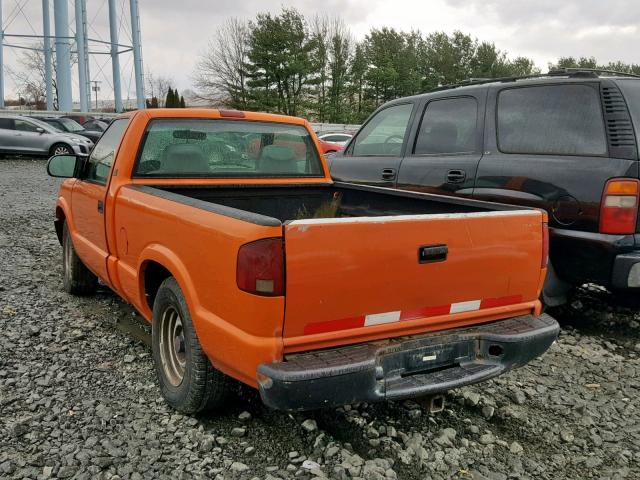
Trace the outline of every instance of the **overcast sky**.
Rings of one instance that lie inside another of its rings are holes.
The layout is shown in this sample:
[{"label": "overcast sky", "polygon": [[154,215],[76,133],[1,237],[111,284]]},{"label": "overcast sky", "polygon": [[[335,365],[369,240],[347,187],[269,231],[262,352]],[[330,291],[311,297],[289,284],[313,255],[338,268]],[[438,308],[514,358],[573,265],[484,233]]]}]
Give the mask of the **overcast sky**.
[{"label": "overcast sky", "polygon": [[[441,30],[450,33],[457,29],[483,40],[492,41],[512,57],[519,55],[531,57],[546,72],[547,63],[561,56],[594,56],[601,62],[620,60],[632,63],[640,63],[637,46],[640,42],[640,3],[636,0],[425,0],[419,1],[393,0],[139,0],[142,30],[143,57],[146,71],[173,78],[180,91],[192,87],[190,78],[199,53],[203,51],[215,29],[229,17],[252,18],[259,12],[270,11],[276,13],[284,6],[293,6],[307,16],[322,13],[341,16],[359,40],[373,27],[389,26],[401,30],[419,29],[424,33]],[[23,16],[18,8],[25,0],[3,0],[5,33],[16,34],[42,33],[41,0],[27,0]],[[87,0],[91,37],[109,39],[106,0]],[[91,76],[102,81],[103,97],[110,96],[110,64],[108,55],[94,55],[91,61]],[[19,68],[16,49],[5,49],[6,81],[7,96],[14,94],[15,82],[10,72]],[[123,97],[134,96],[131,55],[121,55]],[[129,26],[125,23],[120,28],[120,43],[129,43]],[[124,7],[128,19],[128,0],[115,0],[119,8]],[[73,1],[70,1],[70,20],[73,28]],[[4,43],[18,43],[16,39],[6,39]]]}]

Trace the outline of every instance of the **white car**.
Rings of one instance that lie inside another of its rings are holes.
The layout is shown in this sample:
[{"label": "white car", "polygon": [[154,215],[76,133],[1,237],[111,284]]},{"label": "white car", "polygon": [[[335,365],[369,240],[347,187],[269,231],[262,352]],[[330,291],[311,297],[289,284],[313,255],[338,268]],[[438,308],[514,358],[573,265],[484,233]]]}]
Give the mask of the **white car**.
[{"label": "white car", "polygon": [[326,133],[318,136],[318,138],[326,142],[345,146],[354,135],[347,133]]}]

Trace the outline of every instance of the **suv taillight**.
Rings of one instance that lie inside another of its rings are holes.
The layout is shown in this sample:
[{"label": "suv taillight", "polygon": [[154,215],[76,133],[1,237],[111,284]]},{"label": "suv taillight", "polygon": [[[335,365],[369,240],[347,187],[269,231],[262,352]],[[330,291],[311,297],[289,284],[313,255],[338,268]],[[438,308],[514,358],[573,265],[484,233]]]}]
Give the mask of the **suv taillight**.
[{"label": "suv taillight", "polygon": [[542,225],[543,241],[542,249],[542,253],[541,268],[546,268],[548,264],[549,246],[549,234],[548,223],[544,222]]},{"label": "suv taillight", "polygon": [[630,234],[635,233],[638,210],[638,199],[640,192],[640,181],[633,179],[614,179],[608,181],[606,185],[601,204],[599,229],[600,233],[611,234]]},{"label": "suv taillight", "polygon": [[265,296],[279,296],[284,294],[284,270],[283,243],[281,238],[269,238],[252,242],[241,246],[238,252],[237,263],[237,284],[239,289],[253,294]]}]

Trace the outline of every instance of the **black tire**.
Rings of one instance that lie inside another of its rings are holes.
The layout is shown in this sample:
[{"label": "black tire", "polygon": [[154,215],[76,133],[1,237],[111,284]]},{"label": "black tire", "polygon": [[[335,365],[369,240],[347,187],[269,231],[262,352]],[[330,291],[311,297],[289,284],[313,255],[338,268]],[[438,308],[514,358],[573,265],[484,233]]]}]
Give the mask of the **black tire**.
[{"label": "black tire", "polygon": [[63,282],[65,291],[71,294],[81,296],[86,296],[95,293],[98,285],[98,279],[83,263],[76,253],[72,241],[66,222],[63,225]]},{"label": "black tire", "polygon": [[[231,391],[231,378],[213,367],[203,351],[197,337],[183,293],[173,277],[169,277],[161,285],[156,295],[153,308],[152,339],[153,358],[161,392],[166,401],[175,409],[186,414],[192,414],[221,407],[227,399]],[[180,326],[176,327],[178,321]]]},{"label": "black tire", "polygon": [[62,143],[56,143],[50,148],[49,153],[50,156],[59,155],[68,155],[73,154],[73,150],[69,145]]}]

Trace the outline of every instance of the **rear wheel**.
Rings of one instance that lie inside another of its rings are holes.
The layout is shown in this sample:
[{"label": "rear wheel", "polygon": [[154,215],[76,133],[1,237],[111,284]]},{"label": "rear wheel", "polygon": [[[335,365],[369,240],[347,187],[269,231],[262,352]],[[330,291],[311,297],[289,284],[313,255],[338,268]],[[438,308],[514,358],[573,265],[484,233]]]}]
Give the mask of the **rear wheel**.
[{"label": "rear wheel", "polygon": [[98,283],[98,279],[83,263],[76,253],[72,241],[66,221],[63,226],[63,282],[65,291],[71,294],[84,296],[92,294],[96,291]]},{"label": "rear wheel", "polygon": [[56,155],[68,155],[73,153],[73,151],[70,146],[63,143],[57,143],[52,146],[50,150],[50,154],[51,156]]},{"label": "rear wheel", "polygon": [[198,340],[183,293],[173,277],[169,277],[161,285],[156,296],[153,309],[152,344],[155,367],[162,395],[170,405],[180,412],[191,414],[222,406],[229,395],[231,388],[231,379],[212,366],[209,360],[203,352]]}]

